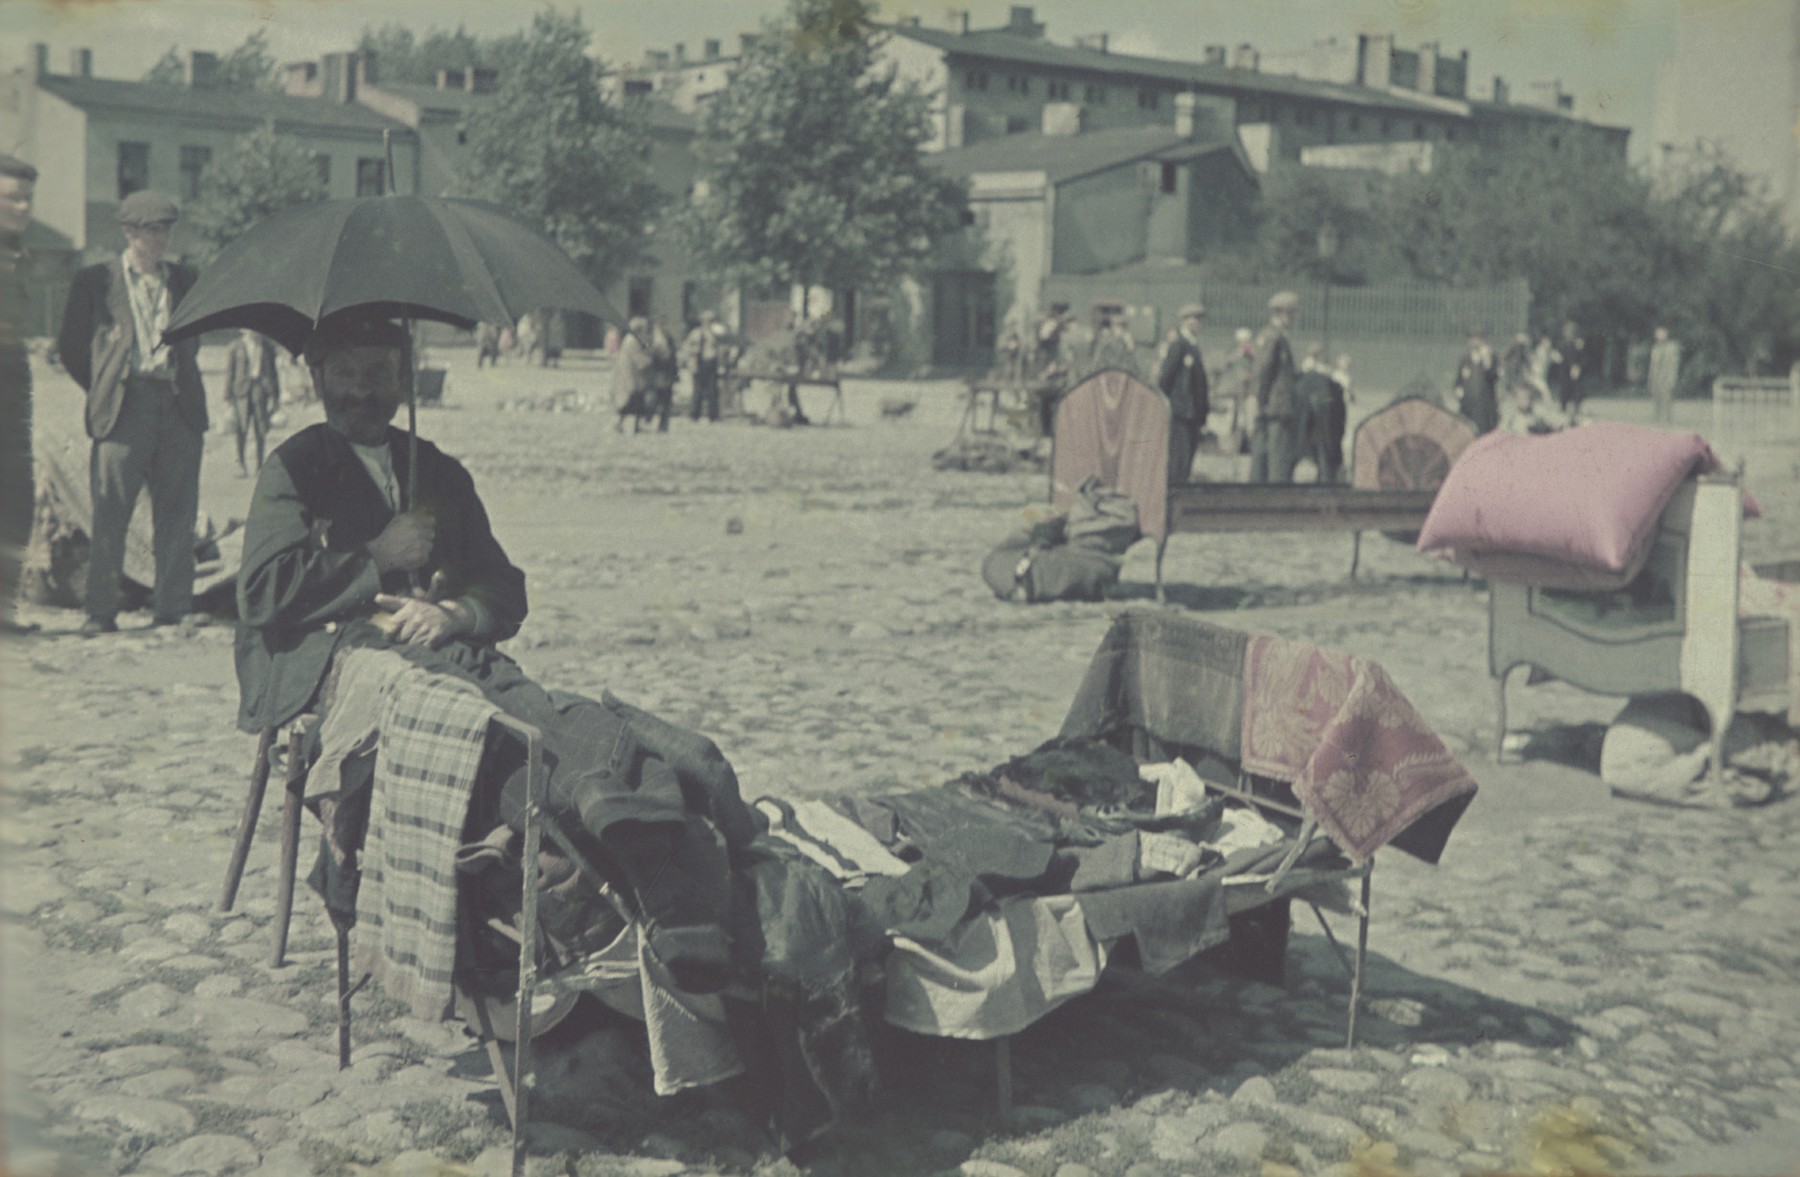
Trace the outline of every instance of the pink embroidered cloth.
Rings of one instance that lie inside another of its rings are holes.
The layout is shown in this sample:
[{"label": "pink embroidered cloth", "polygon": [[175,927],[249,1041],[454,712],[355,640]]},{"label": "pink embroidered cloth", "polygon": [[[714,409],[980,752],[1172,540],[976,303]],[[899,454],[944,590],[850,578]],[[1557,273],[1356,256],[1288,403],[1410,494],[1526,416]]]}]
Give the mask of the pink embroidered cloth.
[{"label": "pink embroidered cloth", "polygon": [[1088,378],[1067,392],[1057,405],[1052,470],[1052,505],[1065,506],[1074,499],[1078,487],[1089,475],[1098,475],[1106,486],[1130,495],[1137,507],[1139,529],[1146,535],[1160,539],[1166,535],[1170,414],[1166,398],[1126,372],[1110,368]]},{"label": "pink embroidered cloth", "polygon": [[1429,811],[1476,790],[1477,785],[1376,662],[1290,640],[1263,635],[1250,638],[1245,651],[1241,765],[1246,771],[1291,782],[1295,794],[1332,840],[1359,864]]}]

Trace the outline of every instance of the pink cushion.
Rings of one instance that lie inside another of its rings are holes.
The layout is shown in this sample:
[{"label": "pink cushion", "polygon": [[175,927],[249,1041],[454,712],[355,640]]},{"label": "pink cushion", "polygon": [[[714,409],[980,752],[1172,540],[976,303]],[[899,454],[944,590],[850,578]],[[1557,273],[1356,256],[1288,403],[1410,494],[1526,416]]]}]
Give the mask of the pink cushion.
[{"label": "pink cushion", "polygon": [[1476,552],[1458,551],[1443,553],[1455,563],[1486,580],[1520,583],[1542,588],[1587,592],[1610,592],[1624,588],[1640,573],[1653,545],[1646,543],[1638,560],[1622,572],[1615,573],[1547,557],[1506,552]]},{"label": "pink cushion", "polygon": [[[1599,422],[1547,435],[1488,434],[1470,445],[1455,463],[1436,498],[1418,539],[1419,551],[1454,550],[1456,561],[1474,569],[1472,561],[1493,554],[1541,558],[1566,569],[1582,569],[1627,579],[1640,568],[1661,515],[1679,485],[1692,474],[1719,469],[1719,462],[1700,435],[1664,431],[1614,422]],[[1589,582],[1566,587],[1606,587]]]}]

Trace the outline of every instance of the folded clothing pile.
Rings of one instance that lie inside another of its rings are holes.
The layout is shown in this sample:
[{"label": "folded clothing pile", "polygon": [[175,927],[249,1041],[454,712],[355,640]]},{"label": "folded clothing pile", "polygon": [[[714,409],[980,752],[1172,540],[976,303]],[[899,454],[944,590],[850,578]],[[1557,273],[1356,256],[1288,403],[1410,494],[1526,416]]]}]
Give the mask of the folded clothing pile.
[{"label": "folded clothing pile", "polygon": [[[1483,435],[1462,453],[1439,491],[1417,541],[1419,551],[1436,552],[1486,578],[1575,591],[1610,591],[1635,580],[1649,555],[1661,515],[1685,479],[1722,468],[1703,437],[1614,422],[1596,422],[1580,428],[1544,435],[1523,436],[1500,432]],[[1746,496],[1746,515],[1759,514],[1753,500]]]}]

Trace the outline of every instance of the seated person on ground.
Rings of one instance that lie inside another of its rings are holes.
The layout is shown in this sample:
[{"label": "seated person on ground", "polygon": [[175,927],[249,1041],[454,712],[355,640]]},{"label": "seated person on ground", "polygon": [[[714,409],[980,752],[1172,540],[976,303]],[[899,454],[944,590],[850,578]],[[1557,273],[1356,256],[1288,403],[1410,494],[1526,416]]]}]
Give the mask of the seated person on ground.
[{"label": "seated person on ground", "polygon": [[1501,429],[1517,434],[1538,434],[1558,431],[1571,425],[1570,418],[1555,405],[1547,389],[1525,374],[1514,382],[1501,415]]},{"label": "seated person on ground", "polygon": [[[240,726],[249,732],[280,724],[315,706],[336,652],[359,647],[388,648],[424,668],[470,681],[498,708],[543,730],[550,769],[545,795],[558,825],[621,875],[613,882],[657,928],[650,941],[686,988],[717,988],[726,966],[725,916],[730,884],[714,824],[733,850],[749,841],[750,820],[729,765],[711,743],[610,698],[603,702],[544,691],[493,644],[516,634],[528,611],[524,576],[499,546],[469,471],[428,441],[417,442],[417,502],[408,502],[409,436],[389,424],[404,399],[409,346],[405,332],[391,321],[357,319],[321,324],[304,355],[327,419],[292,436],[275,450],[259,475],[246,525],[238,594],[237,668],[241,691]],[[524,774],[516,754],[497,800],[498,817],[518,829],[522,822]],[[713,800],[708,823],[684,801],[683,785]]]}]

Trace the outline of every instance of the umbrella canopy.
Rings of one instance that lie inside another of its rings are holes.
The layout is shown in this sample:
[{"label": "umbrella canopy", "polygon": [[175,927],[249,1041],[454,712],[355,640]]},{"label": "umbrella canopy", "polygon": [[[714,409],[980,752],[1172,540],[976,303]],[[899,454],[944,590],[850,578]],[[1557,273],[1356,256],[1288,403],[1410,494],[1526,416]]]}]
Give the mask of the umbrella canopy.
[{"label": "umbrella canopy", "polygon": [[328,316],[353,309],[385,317],[442,321],[468,330],[481,321],[510,325],[527,312],[547,307],[582,312],[622,325],[624,320],[556,244],[497,205],[474,200],[391,195],[297,206],[273,215],[227,246],[177,307],[164,337],[171,342],[211,330],[249,327],[299,353],[318,323]]}]

